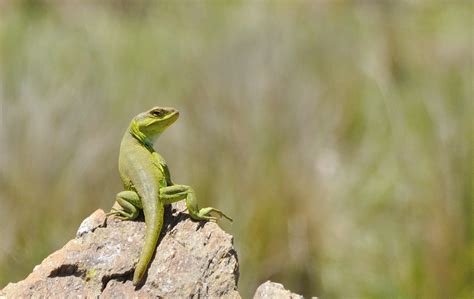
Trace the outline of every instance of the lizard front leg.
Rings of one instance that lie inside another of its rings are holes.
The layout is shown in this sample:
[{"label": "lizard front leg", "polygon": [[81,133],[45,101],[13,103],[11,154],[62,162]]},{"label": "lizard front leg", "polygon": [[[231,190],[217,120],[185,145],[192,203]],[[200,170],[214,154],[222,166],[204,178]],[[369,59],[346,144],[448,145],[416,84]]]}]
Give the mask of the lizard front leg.
[{"label": "lizard front leg", "polygon": [[142,209],[142,205],[141,200],[138,194],[134,191],[129,190],[120,192],[116,195],[116,201],[122,208],[121,210],[112,208],[111,212],[107,213],[106,216],[114,215],[118,218],[124,220],[133,220],[137,218],[140,209]]},{"label": "lizard front leg", "polygon": [[195,220],[200,220],[211,221],[215,222],[217,218],[210,215],[210,213],[214,213],[221,217],[224,217],[231,221],[233,221],[231,217],[228,216],[224,213],[218,209],[212,207],[208,207],[200,209],[199,210],[194,190],[190,187],[185,185],[171,185],[173,186],[164,187],[160,188],[160,198],[164,204],[170,204],[177,201],[185,199],[186,205],[189,213],[191,217]]}]

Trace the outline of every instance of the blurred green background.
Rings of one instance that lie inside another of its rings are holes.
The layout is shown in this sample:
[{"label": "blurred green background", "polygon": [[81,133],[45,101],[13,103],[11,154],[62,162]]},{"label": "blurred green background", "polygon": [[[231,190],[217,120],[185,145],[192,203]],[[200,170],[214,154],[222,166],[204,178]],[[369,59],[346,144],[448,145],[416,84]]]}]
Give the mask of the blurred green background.
[{"label": "blurred green background", "polygon": [[473,212],[473,5],[468,1],[362,1],[356,5],[338,1],[223,2],[89,1],[64,4],[59,1],[0,2],[0,287],[25,277],[43,258],[73,238],[80,222],[97,208],[108,210],[121,186],[117,170],[119,141],[132,116],[155,105],[173,106],[181,110],[181,119],[164,133],[156,146],[166,159],[177,182],[188,184],[196,190],[200,204],[219,207],[234,217],[234,224],[221,223],[222,228],[234,235],[241,266],[240,291],[247,299],[264,280],[278,281],[296,293],[332,298],[472,298],[474,277]]}]

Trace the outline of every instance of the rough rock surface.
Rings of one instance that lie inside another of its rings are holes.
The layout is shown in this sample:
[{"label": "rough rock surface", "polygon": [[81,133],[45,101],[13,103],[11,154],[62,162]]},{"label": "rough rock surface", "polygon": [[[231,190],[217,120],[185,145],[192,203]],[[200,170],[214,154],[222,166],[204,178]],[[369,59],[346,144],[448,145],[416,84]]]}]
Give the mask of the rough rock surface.
[{"label": "rough rock surface", "polygon": [[259,286],[256,291],[254,296],[253,299],[274,298],[303,299],[303,296],[293,293],[285,289],[282,284],[275,283],[270,281],[267,281]]},{"label": "rough rock surface", "polygon": [[76,238],[70,241],[62,248],[49,256],[23,281],[8,284],[0,293],[0,298],[23,298],[27,297],[58,298],[95,297],[108,298],[154,298],[158,297],[173,298],[240,298],[237,289],[239,270],[237,256],[232,244],[232,236],[226,233],[215,223],[191,221],[184,211],[184,204],[179,203],[166,210],[164,226],[156,252],[148,271],[144,285],[136,289],[132,284],[131,279],[142,248],[146,223],[142,221],[123,221],[105,217],[103,210],[98,210],[84,220],[79,229]]}]

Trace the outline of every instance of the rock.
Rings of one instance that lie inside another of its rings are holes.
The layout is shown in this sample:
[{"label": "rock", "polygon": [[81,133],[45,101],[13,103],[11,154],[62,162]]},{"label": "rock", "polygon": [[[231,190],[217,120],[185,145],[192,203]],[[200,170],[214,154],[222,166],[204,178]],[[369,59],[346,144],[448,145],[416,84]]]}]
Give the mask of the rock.
[{"label": "rock", "polygon": [[270,281],[267,281],[259,286],[256,291],[254,296],[253,299],[274,298],[280,298],[303,299],[303,296],[293,293],[285,289],[282,284],[275,283]]},{"label": "rock", "polygon": [[131,283],[133,272],[141,251],[144,238],[145,226],[144,221],[122,221],[112,218],[106,218],[103,210],[98,210],[83,221],[77,233],[77,237],[69,242],[61,249],[48,256],[26,279],[17,283],[9,283],[0,293],[0,298],[38,297],[45,298],[53,297],[58,298],[92,297],[109,298],[150,298],[154,297],[177,298],[191,297],[200,298],[240,298],[237,289],[239,270],[237,255],[233,247],[233,237],[221,230],[216,223],[191,221],[186,212],[184,203],[178,203],[166,210],[164,226],[156,252],[147,273],[143,286],[136,288]]},{"label": "rock", "polygon": [[92,232],[97,228],[99,227],[103,227],[105,225],[106,217],[105,213],[103,210],[99,209],[92,214],[83,221],[80,226],[76,234],[76,238],[78,238],[85,234],[85,233]]},{"label": "rock", "polygon": [[[70,241],[61,249],[48,256],[26,279],[17,283],[9,283],[0,293],[0,298],[83,298],[211,298],[241,298],[237,290],[239,271],[237,254],[233,247],[233,237],[221,230],[216,223],[192,221],[186,212],[185,203],[178,203],[166,209],[164,225],[155,255],[151,263],[143,285],[137,288],[131,282],[135,266],[141,253],[145,230],[145,224],[142,219],[135,221],[121,221],[114,218],[107,218],[103,210],[97,210],[82,222],[74,239]],[[253,298],[304,298],[287,290],[280,284],[268,281],[259,286]]]}]

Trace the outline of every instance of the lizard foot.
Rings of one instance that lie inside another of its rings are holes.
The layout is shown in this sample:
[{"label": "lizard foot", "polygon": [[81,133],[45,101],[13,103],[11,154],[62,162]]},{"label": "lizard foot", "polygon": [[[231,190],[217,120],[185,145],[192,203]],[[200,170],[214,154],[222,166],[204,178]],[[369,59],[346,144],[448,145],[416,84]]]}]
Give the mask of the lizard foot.
[{"label": "lizard foot", "polygon": [[220,210],[215,208],[210,207],[204,208],[200,209],[196,216],[191,214],[191,217],[196,220],[203,220],[212,222],[216,222],[218,218],[213,216],[209,215],[211,213],[216,213],[219,218],[223,217],[227,219],[232,222],[233,220],[232,218],[228,216]]},{"label": "lizard foot", "polygon": [[106,216],[113,216],[118,219],[121,220],[132,220],[137,217],[133,217],[133,215],[132,215],[123,210],[119,210],[114,208],[112,208],[110,212],[106,213]]}]

